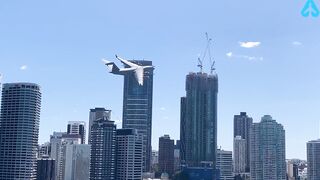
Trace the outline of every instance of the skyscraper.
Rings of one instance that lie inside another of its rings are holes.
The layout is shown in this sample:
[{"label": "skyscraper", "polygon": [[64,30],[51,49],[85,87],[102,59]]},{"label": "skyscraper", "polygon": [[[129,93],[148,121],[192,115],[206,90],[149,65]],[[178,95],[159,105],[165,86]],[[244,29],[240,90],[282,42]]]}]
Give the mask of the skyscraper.
[{"label": "skyscraper", "polygon": [[217,152],[217,169],[221,170],[220,171],[220,179],[223,180],[233,180],[234,178],[233,174],[232,161],[232,151],[227,151],[220,149],[218,149]]},{"label": "skyscraper", "polygon": [[315,140],[307,142],[307,160],[308,168],[307,172],[308,176],[307,180],[318,180],[320,177],[320,139],[316,140]]},{"label": "skyscraper", "polygon": [[169,135],[165,135],[159,138],[159,168],[161,173],[169,173],[167,174],[171,177],[173,175],[174,171],[174,140],[170,139],[170,137]]},{"label": "skyscraper", "polygon": [[[143,85],[140,85],[135,76],[134,72],[129,72],[124,75],[123,113],[123,122],[122,127],[125,128],[137,129],[139,133],[143,135],[143,171],[146,172],[150,171],[151,163],[151,154],[152,150],[151,146],[152,128],[152,113],[153,91],[153,69],[145,69],[143,79],[144,77],[144,81]],[[152,61],[135,61],[129,61],[139,65],[146,66],[152,66]]]},{"label": "skyscraper", "polygon": [[208,75],[209,74],[198,72],[200,73],[190,73],[186,78],[186,97],[181,99],[181,138],[180,136],[181,144],[182,160],[190,167],[201,167],[201,162],[211,162],[214,170],[216,166],[217,135],[217,104],[218,82],[218,77],[216,73]]},{"label": "skyscraper", "polygon": [[235,175],[237,175],[245,173],[246,163],[246,145],[246,141],[244,138],[243,140],[241,136],[237,136],[234,138],[233,149],[233,159],[234,163],[233,168],[234,166],[234,171]]},{"label": "skyscraper", "polygon": [[90,144],[91,131],[91,127],[92,127],[94,121],[101,119],[110,119],[111,115],[111,110],[107,110],[104,108],[96,108],[94,109],[90,109],[89,117],[88,138],[88,144]]},{"label": "skyscraper", "polygon": [[151,150],[152,118],[152,109],[153,87],[153,74],[154,68],[152,65],[152,61],[138,60],[125,60],[117,56],[115,57],[123,63],[125,67],[120,69],[112,62],[108,61],[104,61],[110,70],[110,74],[111,73],[124,76],[123,108],[123,120],[122,127],[128,129],[137,129],[138,133],[143,135],[143,172],[149,172],[151,167]]},{"label": "skyscraper", "polygon": [[143,142],[142,135],[137,133],[137,130],[133,129],[118,129],[116,132],[116,179],[119,180],[140,180],[142,179],[143,161]]},{"label": "skyscraper", "polygon": [[37,84],[29,83],[9,83],[7,84],[3,84],[1,106],[0,129],[0,179],[36,179],[37,156],[38,140],[40,115],[41,97],[40,88]]},{"label": "skyscraper", "polygon": [[250,172],[250,133],[253,120],[252,118],[248,116],[246,112],[241,112],[240,115],[235,115],[234,118],[234,138],[236,138],[238,136],[245,140],[246,146],[246,153],[244,157],[245,159],[245,172]]},{"label": "skyscraper", "polygon": [[94,121],[91,127],[91,147],[90,170],[90,180],[104,179],[105,180],[112,180],[116,179],[115,175],[116,161],[115,159],[116,155],[116,126],[113,121],[110,121],[110,119],[99,119]]},{"label": "skyscraper", "polygon": [[80,135],[81,139],[81,144],[85,144],[86,136],[86,129],[85,131],[86,126],[85,122],[81,121],[69,121],[67,127],[67,134],[71,134]]},{"label": "skyscraper", "polygon": [[262,118],[260,123],[253,123],[252,128],[252,132],[250,138],[250,143],[251,147],[250,152],[250,166],[251,180],[259,180],[263,179],[278,180],[286,180],[286,170],[285,147],[285,131],[282,125],[277,123],[270,115],[266,115],[262,117]]}]

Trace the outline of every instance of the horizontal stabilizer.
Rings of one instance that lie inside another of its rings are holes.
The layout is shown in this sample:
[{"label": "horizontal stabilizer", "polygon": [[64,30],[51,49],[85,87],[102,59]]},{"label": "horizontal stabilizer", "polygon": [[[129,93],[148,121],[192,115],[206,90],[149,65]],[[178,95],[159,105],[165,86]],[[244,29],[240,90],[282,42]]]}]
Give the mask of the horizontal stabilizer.
[{"label": "horizontal stabilizer", "polygon": [[119,69],[120,70],[116,65],[115,63],[104,59],[102,59],[103,62],[108,68],[111,73],[119,73]]}]

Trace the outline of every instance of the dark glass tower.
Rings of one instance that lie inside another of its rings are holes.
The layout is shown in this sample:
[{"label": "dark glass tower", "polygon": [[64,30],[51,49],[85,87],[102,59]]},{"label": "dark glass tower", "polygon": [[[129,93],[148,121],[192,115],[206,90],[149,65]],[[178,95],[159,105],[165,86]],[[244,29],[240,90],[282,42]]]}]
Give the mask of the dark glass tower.
[{"label": "dark glass tower", "polygon": [[50,158],[47,156],[48,157],[43,157],[37,160],[37,180],[55,180],[55,160]]},{"label": "dark glass tower", "polygon": [[[150,171],[151,149],[152,121],[152,109],[153,87],[153,68],[149,68],[144,70],[144,84],[140,86],[135,76],[134,72],[129,72],[124,75],[124,83],[123,106],[123,128],[137,129],[138,133],[143,135],[143,171],[146,172]],[[147,66],[152,65],[152,61],[136,61],[134,60],[130,62],[143,66]]]},{"label": "dark glass tower", "polygon": [[253,121],[253,119],[252,118],[248,116],[246,112],[241,112],[240,115],[234,115],[234,138],[238,136],[242,136],[240,137],[245,140],[246,147],[245,164],[245,170],[246,172],[250,172],[250,138],[251,128]]},{"label": "dark glass tower", "polygon": [[165,135],[159,138],[159,168],[161,173],[168,173],[170,177],[174,174],[174,140],[170,139],[170,137],[169,135]]},{"label": "dark glass tower", "polygon": [[116,155],[116,126],[113,121],[111,121],[108,119],[99,119],[94,121],[91,127],[91,148],[90,171],[90,180],[96,180],[100,179],[109,180],[115,180],[116,160],[115,161]]},{"label": "dark glass tower", "polygon": [[36,179],[37,156],[38,141],[41,97],[40,88],[37,84],[29,83],[8,83],[3,85],[2,96],[0,126],[0,179]]},{"label": "dark glass tower", "polygon": [[210,163],[215,170],[216,164],[217,134],[217,104],[218,82],[218,78],[216,74],[207,75],[209,74],[198,72],[200,73],[190,73],[186,78],[186,97],[181,99],[181,129],[182,133],[180,138],[181,142],[182,153],[184,153],[182,158],[189,167],[200,167],[203,162]]}]

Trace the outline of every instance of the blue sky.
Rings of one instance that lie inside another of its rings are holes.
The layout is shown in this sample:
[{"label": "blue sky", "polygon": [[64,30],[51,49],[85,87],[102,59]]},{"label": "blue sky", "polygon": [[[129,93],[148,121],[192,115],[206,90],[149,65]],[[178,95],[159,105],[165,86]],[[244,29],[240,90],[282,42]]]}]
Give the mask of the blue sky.
[{"label": "blue sky", "polygon": [[[67,121],[81,120],[88,121],[89,109],[96,107],[105,107],[113,111],[112,118],[121,124],[123,78],[108,73],[101,61],[102,57],[115,61],[114,53],[126,58],[145,59],[152,60],[156,68],[154,82],[153,148],[157,149],[158,137],[168,133],[175,139],[179,139],[179,100],[184,94],[185,75],[192,71],[199,71],[196,66],[198,54],[203,52],[205,45],[205,31],[214,39],[213,52],[219,77],[218,145],[227,150],[232,150],[233,115],[246,110],[256,123],[265,114],[269,114],[285,127],[286,134],[287,158],[299,158],[306,159],[306,141],[319,138],[320,79],[319,62],[320,37],[319,39],[320,18],[305,18],[299,15],[305,0],[281,1],[234,0],[172,1],[168,0],[156,1],[141,0],[133,1],[114,0],[106,1],[63,0],[49,1],[28,1],[6,0],[0,2],[0,73],[4,75],[3,82],[34,82],[41,85],[43,95],[39,142],[49,141],[49,135],[54,131],[65,131]],[[240,42],[261,42],[258,46],[250,48],[241,47]],[[315,1],[320,8],[320,1]]]}]

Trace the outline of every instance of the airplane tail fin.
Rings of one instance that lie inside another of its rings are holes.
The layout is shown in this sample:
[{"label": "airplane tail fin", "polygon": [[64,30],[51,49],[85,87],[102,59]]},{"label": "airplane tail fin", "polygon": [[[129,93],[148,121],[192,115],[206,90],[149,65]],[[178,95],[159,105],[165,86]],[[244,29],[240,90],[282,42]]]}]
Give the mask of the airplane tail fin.
[{"label": "airplane tail fin", "polygon": [[111,73],[118,73],[120,69],[117,67],[115,63],[104,59],[102,60],[103,62],[108,68]]}]

